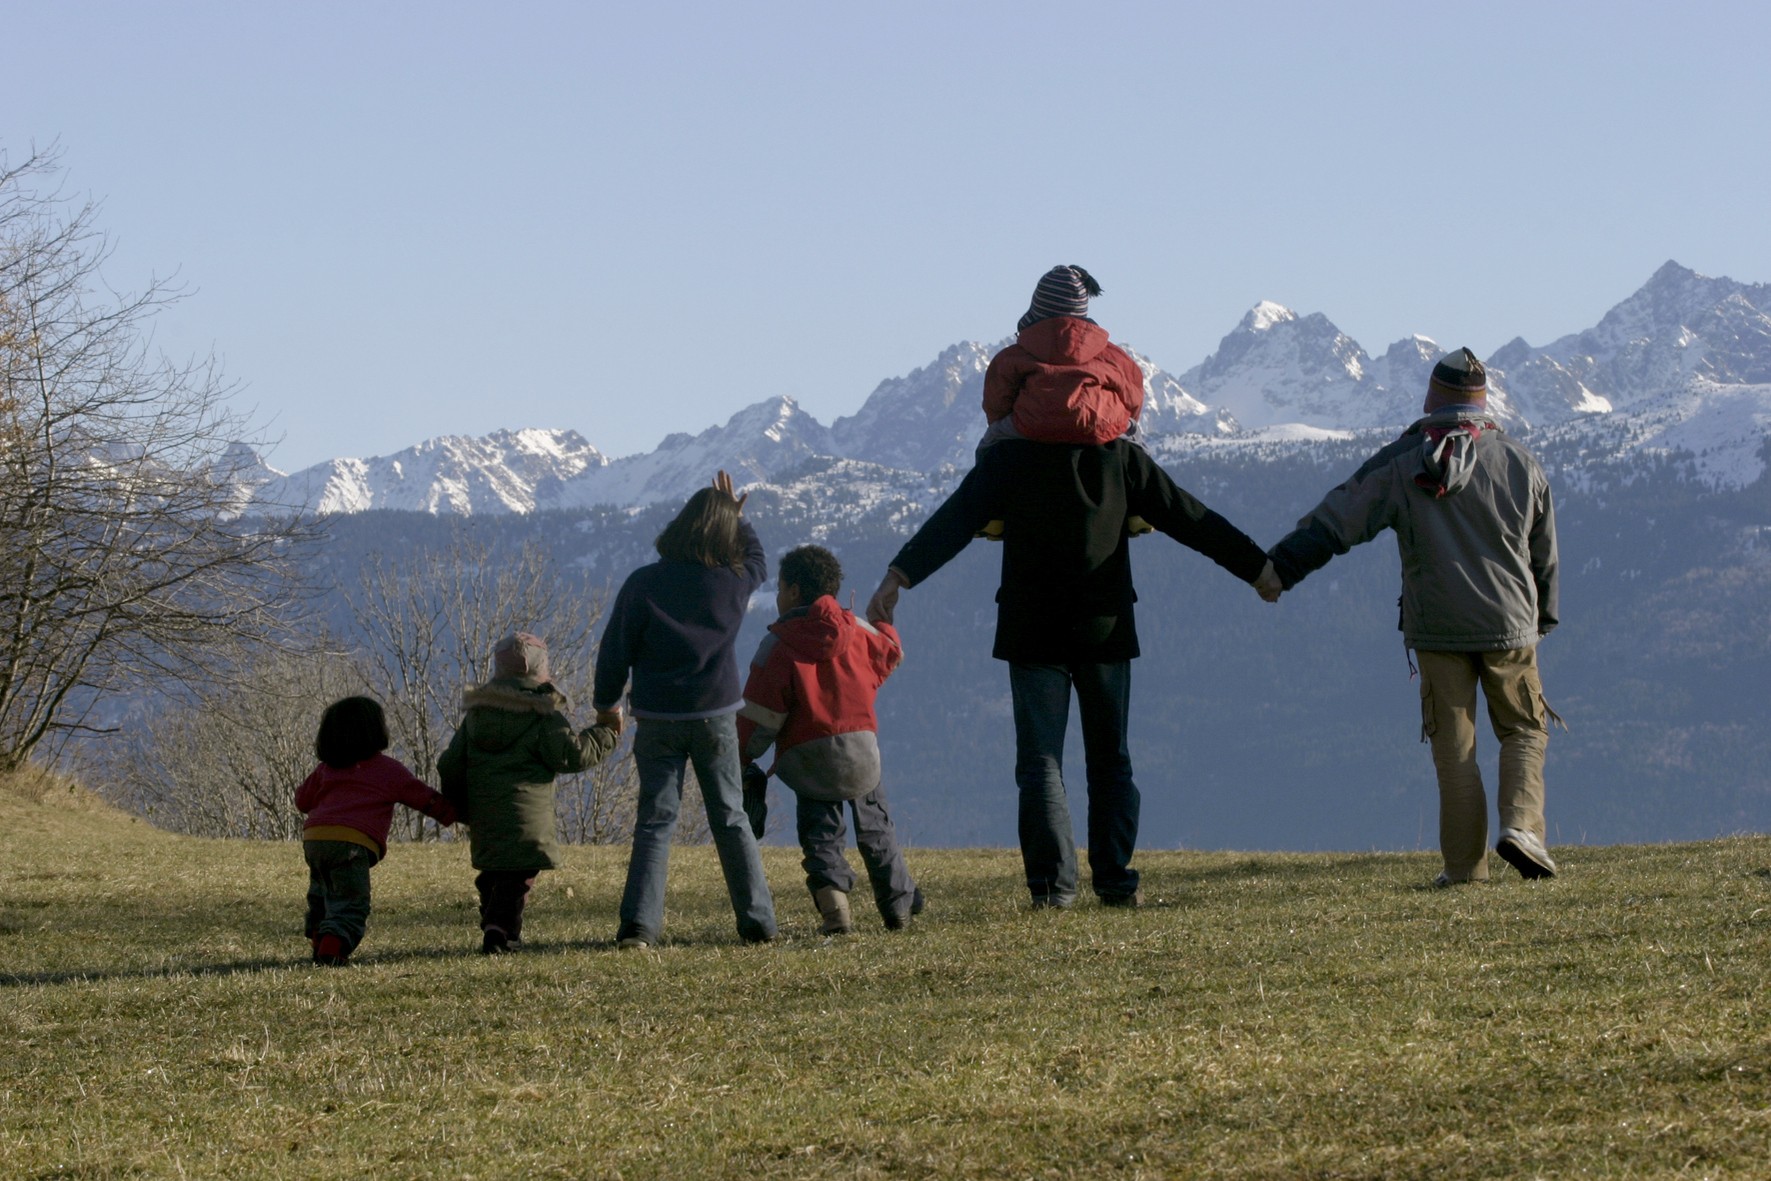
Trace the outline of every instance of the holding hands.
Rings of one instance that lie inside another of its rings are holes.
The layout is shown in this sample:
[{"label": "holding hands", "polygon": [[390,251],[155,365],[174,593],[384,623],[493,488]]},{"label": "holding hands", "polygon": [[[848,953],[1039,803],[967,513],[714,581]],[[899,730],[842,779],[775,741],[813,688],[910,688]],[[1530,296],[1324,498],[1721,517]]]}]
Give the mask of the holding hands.
[{"label": "holding hands", "polygon": [[888,568],[888,572],[870,599],[866,609],[866,617],[869,622],[882,622],[891,623],[901,589],[910,585],[904,575],[895,568]]},{"label": "holding hands", "polygon": [[1283,583],[1276,571],[1273,562],[1269,559],[1260,573],[1252,584],[1263,601],[1276,604],[1284,590]]}]

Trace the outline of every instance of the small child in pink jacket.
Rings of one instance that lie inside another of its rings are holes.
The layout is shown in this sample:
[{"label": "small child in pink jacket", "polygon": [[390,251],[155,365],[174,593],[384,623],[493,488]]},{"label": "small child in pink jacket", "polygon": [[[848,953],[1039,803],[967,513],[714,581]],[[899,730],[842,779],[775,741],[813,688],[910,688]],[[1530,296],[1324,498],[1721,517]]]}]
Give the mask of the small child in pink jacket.
[{"label": "small child in pink jacket", "polygon": [[395,803],[403,803],[449,826],[457,819],[453,804],[384,752],[390,744],[382,707],[371,698],[357,696],[334,702],[323,714],[315,745],[320,764],[295,791],[295,805],[306,817],[303,836],[304,856],[310,871],[306,925],[314,964],[344,967],[363,936],[370,907],[370,868],[384,856]]}]

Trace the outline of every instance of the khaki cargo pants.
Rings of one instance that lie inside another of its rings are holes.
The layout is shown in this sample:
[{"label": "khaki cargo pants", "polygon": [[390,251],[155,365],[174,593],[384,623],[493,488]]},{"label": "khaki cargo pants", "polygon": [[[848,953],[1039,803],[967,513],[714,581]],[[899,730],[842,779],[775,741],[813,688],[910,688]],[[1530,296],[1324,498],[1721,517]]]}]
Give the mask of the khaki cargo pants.
[{"label": "khaki cargo pants", "polygon": [[1489,652],[1416,651],[1421,677],[1423,739],[1430,743],[1440,791],[1440,842],[1446,877],[1453,881],[1487,880],[1488,816],[1486,796],[1476,756],[1476,695],[1480,684],[1494,732],[1499,741],[1499,818],[1501,827],[1522,829],[1545,839],[1543,764],[1548,735],[1547,712],[1533,647]]}]

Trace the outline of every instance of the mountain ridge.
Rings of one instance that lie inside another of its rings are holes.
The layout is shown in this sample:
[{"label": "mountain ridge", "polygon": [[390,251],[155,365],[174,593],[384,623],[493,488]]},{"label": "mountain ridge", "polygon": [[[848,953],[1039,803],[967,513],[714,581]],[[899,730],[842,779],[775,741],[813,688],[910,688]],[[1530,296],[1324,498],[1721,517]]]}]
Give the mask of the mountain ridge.
[{"label": "mountain ridge", "polygon": [[[632,508],[679,499],[717,469],[731,471],[741,484],[758,484],[820,456],[913,474],[963,470],[984,425],[980,409],[983,374],[991,356],[1008,342],[961,341],[945,348],[927,366],[881,381],[855,411],[825,426],[785,394],[741,408],[722,425],[668,435],[653,451],[610,459],[575,430],[508,429],[480,437],[442,435],[388,456],[332,459],[289,475],[268,467],[256,453],[229,453],[243,503],[334,513],[386,508],[437,513],[506,513],[610,504]],[[1709,278],[1670,260],[1592,327],[1535,348],[1518,336],[1490,355],[1490,410],[1506,427],[1526,434],[1615,419],[1609,434],[1651,451],[1692,444],[1726,450],[1727,459],[1700,465],[1704,477],[1739,485],[1764,470],[1755,440],[1765,432],[1771,385],[1771,285]],[[1145,430],[1152,436],[1288,445],[1344,432],[1399,427],[1414,419],[1433,362],[1445,350],[1425,335],[1407,336],[1374,357],[1319,311],[1306,314],[1263,300],[1247,311],[1211,354],[1177,377],[1123,342],[1146,376]],[[1734,407],[1739,438],[1730,438],[1723,404]]]}]

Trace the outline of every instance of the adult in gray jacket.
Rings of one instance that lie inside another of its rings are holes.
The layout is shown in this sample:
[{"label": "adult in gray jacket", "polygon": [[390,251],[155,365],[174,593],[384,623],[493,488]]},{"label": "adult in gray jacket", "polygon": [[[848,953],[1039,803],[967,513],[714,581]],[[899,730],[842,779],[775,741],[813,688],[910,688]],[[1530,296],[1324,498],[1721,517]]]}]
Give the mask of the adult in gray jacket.
[{"label": "adult in gray jacket", "polygon": [[1351,479],[1329,493],[1271,552],[1272,574],[1257,587],[1271,599],[1338,555],[1390,528],[1396,532],[1402,567],[1401,625],[1407,645],[1419,655],[1423,739],[1431,744],[1440,792],[1440,844],[1445,865],[1438,885],[1487,880],[1488,807],[1476,756],[1476,693],[1480,684],[1500,747],[1498,854],[1528,878],[1552,877],[1557,869],[1545,846],[1543,765],[1550,713],[1543,696],[1534,647],[1557,623],[1558,565],[1552,500],[1546,477],[1533,456],[1486,415],[1487,377],[1481,362],[1466,348],[1442,358],[1432,372],[1422,418],[1362,465]]}]

